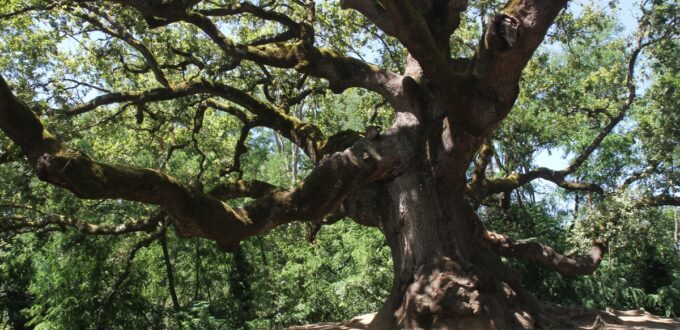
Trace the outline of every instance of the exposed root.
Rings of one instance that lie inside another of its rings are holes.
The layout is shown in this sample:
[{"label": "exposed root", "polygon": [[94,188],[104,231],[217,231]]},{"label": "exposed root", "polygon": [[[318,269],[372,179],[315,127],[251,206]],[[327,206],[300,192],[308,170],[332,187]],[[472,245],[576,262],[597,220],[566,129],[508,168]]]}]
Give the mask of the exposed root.
[{"label": "exposed root", "polygon": [[[549,304],[544,306],[540,329],[559,330],[570,330],[574,329],[591,330],[618,329],[680,329],[680,320],[657,316],[642,310],[619,311],[609,308],[603,311],[578,307],[568,307]],[[289,330],[366,330],[376,313],[359,316],[345,322],[330,322],[304,325],[287,328]]]}]

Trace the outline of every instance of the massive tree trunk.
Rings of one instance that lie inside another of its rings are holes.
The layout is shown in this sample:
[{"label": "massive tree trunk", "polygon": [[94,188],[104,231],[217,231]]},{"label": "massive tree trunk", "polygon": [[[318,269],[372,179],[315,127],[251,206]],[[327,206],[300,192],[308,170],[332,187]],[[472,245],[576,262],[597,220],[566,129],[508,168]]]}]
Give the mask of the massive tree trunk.
[{"label": "massive tree trunk", "polygon": [[466,197],[466,175],[473,156],[482,143],[482,139],[466,133],[450,124],[447,116],[438,116],[438,99],[422,88],[418,98],[404,104],[397,115],[392,129],[386,133],[401,136],[398,153],[404,161],[396,172],[378,181],[368,203],[376,206],[371,215],[379,219],[377,224],[384,234],[391,249],[394,267],[394,281],[390,295],[372,323],[372,327],[378,329],[417,328],[492,329],[532,328],[540,305],[520,287],[518,276],[501,262],[499,254],[484,238],[487,232]]},{"label": "massive tree trunk", "polygon": [[386,192],[383,212],[388,215],[381,225],[392,251],[395,275],[391,294],[374,321],[373,327],[377,329],[410,328],[496,329],[531,328],[538,306],[530,296],[521,291],[518,279],[501,261],[498,255],[483,241],[484,229],[476,215],[465,200],[462,182],[454,182],[424,171],[413,172],[401,176],[386,185]]}]

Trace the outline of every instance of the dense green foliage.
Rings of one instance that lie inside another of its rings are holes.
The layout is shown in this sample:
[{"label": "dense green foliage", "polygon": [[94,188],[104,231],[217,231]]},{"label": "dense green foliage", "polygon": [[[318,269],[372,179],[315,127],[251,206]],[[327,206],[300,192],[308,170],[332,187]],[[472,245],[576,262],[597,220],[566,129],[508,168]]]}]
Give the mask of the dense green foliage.
[{"label": "dense green foliage", "polygon": [[[10,141],[0,133],[0,302],[0,328],[94,328],[101,324],[114,329],[166,328],[271,328],[311,322],[341,320],[378,310],[390,289],[392,274],[389,249],[379,231],[346,221],[322,228],[312,244],[308,241],[312,228],[296,222],[247,241],[233,254],[222,253],[212,241],[178,239],[170,228],[167,240],[179,305],[176,311],[171,300],[161,243],[154,241],[129,258],[136,244],[149,236],[145,233],[117,236],[88,236],[68,228],[54,227],[4,232],[3,222],[58,214],[93,223],[119,223],[149,216],[152,207],[123,201],[86,201],[38,180]],[[530,263],[510,261],[521,273],[527,287],[543,301],[600,308],[645,309],[658,314],[680,317],[680,251],[677,207],[647,208],[638,204],[643,197],[662,191],[677,197],[680,178],[680,41],[677,35],[646,48],[637,66],[638,96],[628,114],[575,175],[580,179],[601,185],[608,193],[565,192],[548,183],[538,181],[512,192],[509,207],[500,206],[496,197],[483,203],[479,211],[487,226],[517,238],[536,239],[563,251],[582,251],[595,238],[606,237],[611,245],[601,267],[592,277],[567,278]],[[63,140],[96,160],[161,169],[181,180],[210,188],[239,174],[224,172],[231,165],[241,125],[236,118],[214,111],[205,112],[200,129],[196,129],[198,97],[146,104],[141,111],[126,103],[64,119],[59,112],[102,92],[88,85],[107,90],[138,90],[154,86],[152,73],[132,74],[126,69],[143,69],[142,60],[129,45],[107,36],[72,15],[73,9],[34,11],[0,19],[0,73],[10,81],[18,95],[29,101],[42,120]],[[524,73],[520,96],[512,113],[494,135],[495,158],[491,165],[495,175],[523,172],[537,166],[560,167],[560,157],[570,158],[589,144],[627,98],[626,77],[635,35],[667,31],[658,27],[678,18],[677,4],[654,0],[641,11],[617,2],[573,3],[558,21]],[[169,77],[210,76],[265,96],[255,81],[262,73],[258,67],[245,62],[236,70],[221,72],[225,59],[214,55],[220,51],[197,30],[187,25],[149,31],[132,10],[110,13],[157,54],[160,62],[178,65]],[[318,43],[397,70],[405,52],[352,11],[341,11],[335,1],[318,3]],[[347,129],[364,130],[375,108],[378,125],[389,126],[390,110],[376,95],[351,89],[339,96],[319,91],[289,110],[322,128],[327,135]],[[242,176],[290,188],[312,168],[300,150],[267,129],[252,130],[246,144],[249,150],[241,159]],[[486,15],[501,5],[495,1],[473,1],[466,20],[453,39],[453,52],[467,56],[479,38],[479,13]],[[249,17],[222,21],[235,38],[248,39],[259,30],[276,29]],[[270,87],[276,100],[298,90],[299,74],[274,72],[279,78]],[[0,16],[43,1],[0,1]],[[205,67],[179,64],[178,52],[191,52]],[[626,189],[619,188],[624,180],[638,171],[646,174]],[[306,88],[322,87],[325,83],[311,79],[304,82]],[[297,15],[295,6],[278,8]]]}]

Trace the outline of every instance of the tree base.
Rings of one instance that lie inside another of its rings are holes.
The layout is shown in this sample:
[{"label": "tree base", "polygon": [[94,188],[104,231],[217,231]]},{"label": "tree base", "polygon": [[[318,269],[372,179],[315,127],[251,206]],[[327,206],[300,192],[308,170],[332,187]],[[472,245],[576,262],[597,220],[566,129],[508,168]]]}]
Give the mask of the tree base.
[{"label": "tree base", "polygon": [[[570,307],[548,304],[543,306],[544,313],[542,316],[543,322],[547,323],[543,328],[552,330],[585,329],[680,329],[680,319],[666,318],[652,314],[642,310],[618,311],[609,308],[603,311],[578,307]],[[350,330],[367,329],[376,313],[359,316],[344,322],[327,322],[290,327],[286,330]]]}]

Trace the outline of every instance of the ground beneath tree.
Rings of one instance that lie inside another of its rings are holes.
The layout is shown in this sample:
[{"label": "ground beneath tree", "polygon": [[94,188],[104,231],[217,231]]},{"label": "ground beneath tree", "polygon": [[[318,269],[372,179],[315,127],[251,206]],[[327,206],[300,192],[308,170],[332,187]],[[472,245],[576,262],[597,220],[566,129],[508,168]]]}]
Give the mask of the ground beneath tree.
[{"label": "ground beneath tree", "polygon": [[[657,316],[642,310],[621,311],[609,309],[603,311],[588,309],[580,307],[566,307],[554,305],[550,305],[545,307],[546,315],[546,319],[550,320],[551,324],[544,329],[556,330],[579,329],[671,329],[680,330],[680,320]],[[375,314],[365,314],[344,322],[328,322],[304,325],[287,328],[287,330],[344,330],[367,329],[368,325],[372,320]]]}]

